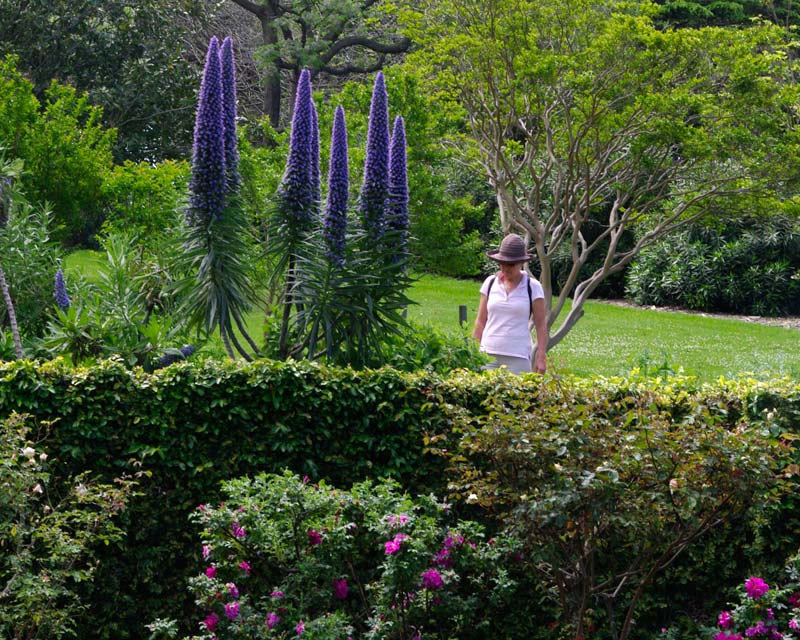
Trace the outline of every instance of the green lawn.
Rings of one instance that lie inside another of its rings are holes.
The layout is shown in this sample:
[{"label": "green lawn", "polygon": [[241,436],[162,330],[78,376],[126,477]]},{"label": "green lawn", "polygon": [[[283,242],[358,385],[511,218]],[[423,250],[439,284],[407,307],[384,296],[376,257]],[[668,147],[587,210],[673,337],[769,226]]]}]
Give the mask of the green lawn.
[{"label": "green lawn", "polygon": [[[588,302],[585,307],[585,314],[564,340],[552,350],[549,356],[551,371],[586,376],[596,374],[608,376],[628,374],[636,366],[652,373],[665,363],[674,371],[682,370],[704,381],[712,381],[721,376],[735,377],[742,373],[752,373],[759,376],[790,375],[800,378],[800,331],[730,319],[720,319],[691,314],[622,307],[602,302]],[[414,322],[425,323],[449,332],[460,333],[459,306],[465,305],[467,318],[466,330],[470,332],[477,310],[480,282],[425,275],[419,277],[409,291],[409,297],[416,303],[408,308],[408,318]],[[103,256],[94,252],[77,252],[69,257],[65,266],[66,271],[79,270],[89,279],[95,277]],[[255,335],[259,335],[263,316],[256,311],[247,323]]]}]

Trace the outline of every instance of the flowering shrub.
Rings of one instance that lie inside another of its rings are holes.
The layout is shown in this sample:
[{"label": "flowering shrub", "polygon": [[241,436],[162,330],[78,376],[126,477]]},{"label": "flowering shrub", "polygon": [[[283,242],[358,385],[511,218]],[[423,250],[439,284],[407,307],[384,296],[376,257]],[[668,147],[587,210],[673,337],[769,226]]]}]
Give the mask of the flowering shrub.
[{"label": "flowering shrub", "polygon": [[739,590],[739,602],[730,608],[719,613],[717,619],[717,628],[708,630],[708,635],[715,640],[743,640],[747,638],[763,638],[771,640],[789,640],[800,637],[800,553],[791,559],[787,568],[789,578],[785,587],[779,588],[772,587],[760,577],[754,576],[747,579]]},{"label": "flowering shrub", "polygon": [[225,482],[225,501],[218,507],[201,505],[192,517],[203,529],[202,554],[207,566],[190,582],[199,607],[200,638],[340,638],[484,638],[513,607],[521,609],[514,572],[520,555],[511,539],[486,539],[482,527],[472,522],[455,522],[449,506],[430,495],[413,501],[392,482],[355,484],[349,493],[287,473]]}]

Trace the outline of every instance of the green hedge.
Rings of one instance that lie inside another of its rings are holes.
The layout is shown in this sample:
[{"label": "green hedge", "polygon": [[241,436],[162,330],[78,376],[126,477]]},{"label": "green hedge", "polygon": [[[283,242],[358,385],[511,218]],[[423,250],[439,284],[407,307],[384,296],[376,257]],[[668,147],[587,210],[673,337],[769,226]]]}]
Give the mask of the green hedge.
[{"label": "green hedge", "polygon": [[[187,516],[199,503],[219,500],[221,481],[258,472],[281,472],[284,468],[343,487],[368,477],[396,477],[410,493],[445,492],[447,459],[425,451],[432,438],[447,437],[453,404],[480,413],[488,395],[527,394],[533,402],[552,402],[554,409],[568,415],[583,389],[603,389],[613,413],[618,406],[620,417],[633,399],[648,393],[651,402],[681,418],[702,402],[734,429],[770,411],[777,412],[787,431],[800,432],[800,384],[786,380],[766,382],[745,379],[697,388],[691,380],[659,381],[620,379],[557,379],[462,373],[443,378],[427,373],[403,374],[391,369],[367,371],[328,368],[310,363],[181,363],[151,374],[126,369],[121,362],[112,360],[90,368],[74,369],[59,360],[46,363],[0,363],[0,417],[20,411],[41,420],[58,420],[44,443],[51,457],[58,460],[64,476],[89,469],[106,481],[136,468],[134,461],[150,474],[124,517],[128,537],[121,548],[101,549],[102,562],[93,586],[84,585],[91,610],[83,624],[86,637],[119,639],[143,636],[143,625],[159,616],[191,620],[191,603],[184,580],[201,566]],[[796,529],[780,534],[792,540]]]}]

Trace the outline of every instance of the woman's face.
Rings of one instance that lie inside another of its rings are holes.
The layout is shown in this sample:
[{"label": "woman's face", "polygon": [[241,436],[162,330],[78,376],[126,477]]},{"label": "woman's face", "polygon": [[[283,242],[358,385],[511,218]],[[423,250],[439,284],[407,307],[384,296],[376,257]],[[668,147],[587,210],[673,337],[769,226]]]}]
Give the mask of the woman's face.
[{"label": "woman's face", "polygon": [[522,262],[515,262],[511,263],[507,262],[500,262],[499,264],[501,272],[503,273],[504,277],[509,277],[514,278],[520,271],[523,264]]}]

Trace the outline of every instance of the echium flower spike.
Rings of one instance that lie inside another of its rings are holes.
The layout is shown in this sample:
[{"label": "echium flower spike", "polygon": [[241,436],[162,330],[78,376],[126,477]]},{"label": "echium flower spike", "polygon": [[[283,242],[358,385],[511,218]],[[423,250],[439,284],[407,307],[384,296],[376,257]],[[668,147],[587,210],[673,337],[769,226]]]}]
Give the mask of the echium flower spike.
[{"label": "echium flower spike", "polygon": [[318,116],[316,106],[312,98],[311,105],[311,109],[312,131],[310,140],[311,150],[311,178],[314,213],[315,217],[319,216],[319,211],[321,200],[320,170],[320,146]]},{"label": "echium flower spike", "polygon": [[54,297],[56,305],[62,312],[66,313],[71,305],[67,292],[63,272],[60,267],[55,274],[54,291]]},{"label": "echium flower spike", "polygon": [[199,225],[207,225],[222,214],[225,205],[227,188],[226,180],[222,94],[221,68],[218,39],[212,36],[208,49],[198,101],[195,126],[190,191],[190,222]]},{"label": "echium flower spike", "polygon": [[298,83],[291,128],[290,142],[286,168],[280,187],[280,200],[284,220],[293,230],[293,235],[299,235],[309,229],[312,220],[313,204],[313,195],[311,165],[311,137],[313,128],[311,106],[311,92],[310,75],[308,70],[302,70]]},{"label": "echium flower spike", "polygon": [[327,201],[324,219],[323,234],[326,245],[326,255],[331,263],[339,267],[345,266],[345,245],[349,191],[349,175],[348,144],[344,109],[340,105],[335,112],[332,132],[328,178],[328,186]]},{"label": "echium flower spike", "polygon": [[386,214],[388,228],[395,233],[395,254],[398,258],[404,253],[409,225],[409,212],[408,207],[409,199],[407,172],[406,138],[403,118],[399,115],[395,120],[391,139],[389,157],[389,178]]},{"label": "echium flower spike", "polygon": [[232,38],[226,37],[223,42],[220,54],[222,84],[224,144],[227,182],[229,191],[234,194],[238,189],[240,184],[239,168],[238,170],[239,159],[236,127],[237,111],[237,99],[235,83],[235,68]]},{"label": "echium flower spike", "polygon": [[360,196],[359,209],[368,240],[372,243],[376,243],[382,235],[385,227],[385,206],[388,193],[388,165],[389,143],[388,112],[388,98],[383,74],[379,71],[374,82],[369,118],[364,176]]}]

